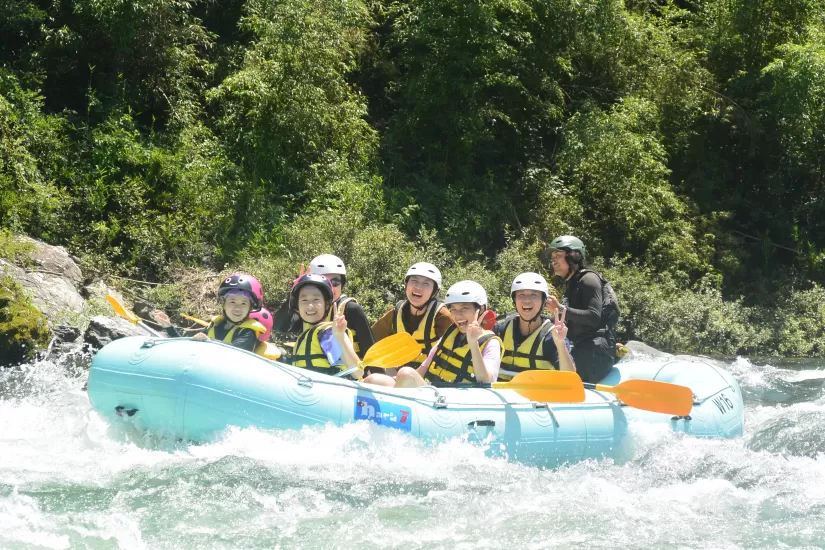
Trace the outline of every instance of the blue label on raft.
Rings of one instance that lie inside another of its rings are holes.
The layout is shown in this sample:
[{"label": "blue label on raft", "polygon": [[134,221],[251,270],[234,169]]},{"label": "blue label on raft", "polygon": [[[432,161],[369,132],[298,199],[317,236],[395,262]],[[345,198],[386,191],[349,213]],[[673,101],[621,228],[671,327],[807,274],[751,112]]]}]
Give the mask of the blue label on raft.
[{"label": "blue label on raft", "polygon": [[411,431],[412,412],[408,407],[388,402],[382,402],[372,398],[361,396],[356,396],[354,400],[354,420],[367,420],[383,426],[395,428],[405,431]]}]

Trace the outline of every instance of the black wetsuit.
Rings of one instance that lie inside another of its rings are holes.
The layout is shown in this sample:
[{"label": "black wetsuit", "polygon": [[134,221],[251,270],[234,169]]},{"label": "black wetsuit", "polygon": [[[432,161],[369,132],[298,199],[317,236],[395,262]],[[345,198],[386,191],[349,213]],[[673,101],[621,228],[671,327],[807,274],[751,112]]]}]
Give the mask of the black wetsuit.
[{"label": "black wetsuit", "polygon": [[603,292],[600,277],[594,273],[578,271],[567,281],[563,303],[567,307],[566,320],[568,327],[568,338],[572,345],[572,356],[575,362],[577,371],[584,382],[596,383],[606,376],[614,364],[615,352],[615,342],[602,319]]}]

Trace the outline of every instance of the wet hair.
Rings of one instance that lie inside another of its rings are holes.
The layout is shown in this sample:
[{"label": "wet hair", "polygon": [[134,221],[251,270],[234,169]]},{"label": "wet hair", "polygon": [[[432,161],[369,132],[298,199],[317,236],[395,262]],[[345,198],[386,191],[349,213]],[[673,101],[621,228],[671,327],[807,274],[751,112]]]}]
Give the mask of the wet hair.
[{"label": "wet hair", "polygon": [[581,252],[577,251],[571,251],[565,250],[565,259],[567,262],[571,271],[572,272],[576,272],[586,267],[585,260]]}]

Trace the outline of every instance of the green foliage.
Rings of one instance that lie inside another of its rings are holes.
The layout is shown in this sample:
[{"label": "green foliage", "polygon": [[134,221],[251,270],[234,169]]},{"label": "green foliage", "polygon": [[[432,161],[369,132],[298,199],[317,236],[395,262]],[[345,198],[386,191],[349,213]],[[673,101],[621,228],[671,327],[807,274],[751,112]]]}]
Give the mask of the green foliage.
[{"label": "green foliage", "polygon": [[0,229],[0,258],[8,260],[12,264],[22,267],[28,267],[33,263],[32,254],[35,250],[34,243],[16,239],[14,233],[6,229]]},{"label": "green foliage", "polygon": [[723,301],[717,282],[711,277],[704,278],[692,289],[686,289],[669,275],[656,273],[648,268],[622,261],[614,266],[598,270],[610,281],[617,294],[621,309],[621,315],[618,330],[623,339],[641,340],[657,348],[676,353],[696,353],[726,355],[757,353],[766,354],[770,349],[770,332],[765,328],[753,325],[758,312],[743,305],[741,300]]},{"label": "green foliage", "polygon": [[[353,207],[353,195],[364,192],[372,197],[357,205],[368,209],[376,207],[376,180],[366,174],[375,146],[375,134],[365,120],[366,103],[346,79],[353,68],[364,38],[361,28],[366,22],[366,11],[362,2],[306,0],[289,0],[279,3],[249,0],[243,25],[254,37],[240,70],[230,75],[209,95],[212,106],[220,113],[218,124],[228,151],[243,170],[247,184],[241,188],[240,202],[233,230],[245,234],[269,230],[272,224],[280,224],[288,210]],[[344,191],[339,198],[334,192],[338,190]]]},{"label": "green foliage", "polygon": [[825,290],[819,284],[810,289],[792,293],[778,305],[776,313],[768,319],[776,329],[775,337],[777,345],[777,351],[783,355],[790,356],[810,356],[825,357]]},{"label": "green foliage", "polygon": [[[589,232],[593,237],[602,236],[601,250],[625,250],[635,257],[642,258],[655,268],[666,270],[683,277],[699,271],[703,264],[689,218],[689,208],[674,192],[669,182],[666,153],[658,137],[655,126],[657,111],[650,102],[628,97],[607,113],[593,105],[571,117],[565,129],[565,144],[558,157],[559,166],[569,186],[577,191],[580,204],[586,205],[586,218],[593,220],[593,227]],[[600,250],[598,246],[591,246],[591,250]]]},{"label": "green foliage", "polygon": [[38,350],[44,348],[49,342],[50,334],[45,318],[30,302],[23,289],[4,269],[0,276],[0,366],[14,365],[32,359]]},{"label": "green foliage", "polygon": [[[540,270],[540,244],[562,233],[582,236],[593,256],[624,259],[608,270],[623,301],[625,334],[674,350],[821,354],[818,283],[825,274],[825,137],[825,4],[818,0],[706,0],[690,3],[667,0],[448,0],[277,0],[66,0],[57,3],[9,0],[0,5],[0,227],[66,245],[97,270],[174,283],[154,290],[156,302],[201,313],[211,308],[216,272],[238,265],[262,277],[271,307],[283,298],[301,263],[322,252],[335,252],[348,261],[350,288],[374,318],[403,294],[403,273],[412,262],[427,258],[443,268],[446,285],[466,277],[482,282],[498,312],[510,310],[509,284],[522,270]],[[25,261],[0,232],[0,252]]]},{"label": "green foliage", "polygon": [[61,164],[66,162],[65,132],[62,118],[41,113],[42,97],[36,92],[26,89],[14,75],[0,68],[0,226],[49,238],[60,210],[66,205],[67,198],[55,184],[53,178],[58,176]]}]

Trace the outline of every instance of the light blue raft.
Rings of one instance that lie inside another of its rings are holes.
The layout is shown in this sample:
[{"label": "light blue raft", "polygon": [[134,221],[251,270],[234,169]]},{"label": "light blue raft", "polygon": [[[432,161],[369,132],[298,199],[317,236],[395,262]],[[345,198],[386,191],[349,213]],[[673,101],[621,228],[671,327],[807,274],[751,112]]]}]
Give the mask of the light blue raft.
[{"label": "light blue raft", "polygon": [[695,403],[687,418],[648,412],[622,405],[613,394],[587,390],[585,403],[536,403],[513,391],[478,388],[437,389],[430,387],[411,389],[380,388],[275,363],[227,345],[211,341],[133,337],[116,340],[99,351],[92,362],[87,391],[93,407],[103,416],[163,435],[194,441],[207,441],[230,426],[270,429],[297,429],[313,425],[340,424],[363,420],[404,431],[432,442],[456,437],[488,443],[488,452],[532,465],[549,466],[592,458],[612,457],[621,461],[628,449],[634,427],[655,423],[701,438],[727,438],[741,435],[743,427],[743,401],[739,385],[728,372],[699,359],[619,363],[601,383],[613,385],[628,379],[650,379],[686,385],[694,391]]}]

